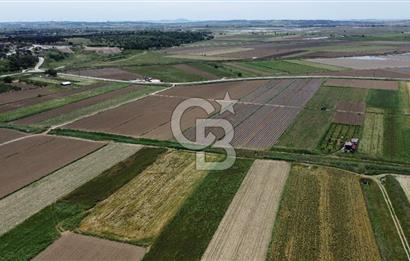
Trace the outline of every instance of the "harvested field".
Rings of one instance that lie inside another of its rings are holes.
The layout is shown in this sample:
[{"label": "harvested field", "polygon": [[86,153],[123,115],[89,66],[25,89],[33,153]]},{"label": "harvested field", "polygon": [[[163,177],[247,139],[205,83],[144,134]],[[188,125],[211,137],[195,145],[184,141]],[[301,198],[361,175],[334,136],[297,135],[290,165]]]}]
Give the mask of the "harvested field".
[{"label": "harvested field", "polygon": [[344,101],[342,102],[338,102],[336,105],[336,110],[338,111],[351,112],[360,113],[364,113],[366,105],[364,102],[352,102]]},{"label": "harvested field", "polygon": [[126,94],[130,92],[134,91],[139,88],[145,88],[142,86],[133,85],[128,87],[119,89],[105,93],[101,95],[95,96],[82,100],[59,107],[54,109],[45,111],[31,116],[20,119],[13,123],[19,124],[26,125],[34,125],[52,118],[54,118],[64,114],[102,102],[108,100],[112,99],[118,96]]},{"label": "harvested field", "polygon": [[410,53],[405,54],[390,55],[372,56],[361,56],[353,57],[333,58],[313,59],[309,59],[308,61],[325,64],[356,69],[378,69],[391,68],[410,67]]},{"label": "harvested field", "polygon": [[[330,153],[338,151],[342,148],[344,143],[352,138],[358,138],[360,135],[360,126],[355,125],[351,125],[332,123],[329,128],[320,145],[320,148],[323,152]],[[360,146],[359,149],[360,151]]]},{"label": "harvested field", "polygon": [[120,48],[116,47],[88,47],[88,46],[84,48],[84,51],[97,52],[95,53],[102,54],[118,54],[122,52],[122,50]]},{"label": "harvested field", "polygon": [[101,149],[51,174],[6,197],[0,200],[0,218],[2,222],[0,229],[0,235],[5,233],[28,218],[66,195],[97,176],[119,162],[128,158],[139,150],[141,146],[111,143]]},{"label": "harvested field", "polygon": [[337,111],[334,115],[333,121],[334,123],[350,125],[362,125],[364,121],[365,116],[364,113],[360,113],[344,112]]},{"label": "harvested field", "polygon": [[175,87],[161,93],[161,95],[166,95],[173,96],[194,98],[215,99],[223,99],[226,92],[229,92],[231,99],[239,99],[251,93],[259,88],[269,81],[241,81],[239,82],[230,82],[211,84],[198,85],[186,86]]},{"label": "harvested field", "polygon": [[213,74],[197,68],[191,65],[185,64],[177,64],[179,65],[174,65],[174,67],[185,72],[185,73],[197,75],[205,79],[210,80],[214,80],[219,78],[219,77]]},{"label": "harvested field", "polygon": [[202,258],[202,260],[266,260],[266,256],[276,215],[284,186],[286,182],[290,168],[289,164],[285,162],[269,161],[264,161],[258,160],[255,161],[230,205],[227,211]]},{"label": "harvested field", "polygon": [[77,234],[69,232],[64,232],[62,236],[44,251],[32,260],[37,261],[71,260],[86,260],[91,261],[93,260],[98,261],[102,260],[110,261],[114,260],[118,261],[123,260],[135,260],[137,261],[142,259],[145,253],[145,249],[137,246],[133,245],[101,239]]},{"label": "harvested field", "polygon": [[373,260],[381,260],[379,252],[367,211],[364,197],[361,190],[359,178],[347,172],[331,168],[300,165],[294,165],[292,169],[283,194],[272,237],[272,241],[267,260]]},{"label": "harvested field", "polygon": [[89,233],[105,237],[128,241],[137,242],[141,244],[146,244],[151,242],[157,237],[164,227],[174,216],[185,200],[208,173],[196,170],[195,165],[195,154],[187,152],[166,152],[153,164],[111,196],[96,206],[90,214],[82,222],[79,230]]},{"label": "harvested field", "polygon": [[361,140],[360,149],[361,152],[376,156],[383,156],[384,127],[384,111],[379,109],[377,113],[375,112],[376,108],[371,108],[372,113],[366,113],[366,115],[363,128],[363,132]]},{"label": "harvested field", "polygon": [[347,79],[330,79],[326,81],[325,85],[328,86],[345,87],[360,88],[371,89],[392,90],[397,90],[398,88],[398,82],[394,81],[371,80],[369,80]]},{"label": "harvested field", "polygon": [[26,136],[24,133],[9,129],[0,129],[0,144],[6,142],[19,138]]},{"label": "harvested field", "polygon": [[402,82],[400,85],[400,97],[402,102],[403,112],[407,114],[410,114],[410,82]]},{"label": "harvested field", "polygon": [[[145,98],[132,102],[111,110],[106,111],[90,117],[82,119],[66,126],[69,128],[104,132],[141,137],[164,139],[169,139],[173,138],[170,124],[172,112],[183,99],[176,97],[149,96]],[[195,123],[195,119],[208,116],[201,108],[195,108],[185,113],[182,122],[183,124],[182,129],[190,128]],[[145,109],[150,107],[150,111]]]},{"label": "harvested field", "polygon": [[395,176],[395,178],[400,184],[407,197],[407,198],[410,202],[410,177],[404,176]]},{"label": "harvested field", "polygon": [[0,146],[0,198],[5,196],[39,179],[64,166],[90,153],[103,146],[104,143],[91,142],[74,139],[49,136],[35,136]]},{"label": "harvested field", "polygon": [[135,80],[138,78],[143,78],[141,75],[121,69],[117,68],[100,68],[96,69],[87,69],[71,70],[66,73],[73,74],[82,76],[86,76],[100,78],[112,79],[121,80]]}]

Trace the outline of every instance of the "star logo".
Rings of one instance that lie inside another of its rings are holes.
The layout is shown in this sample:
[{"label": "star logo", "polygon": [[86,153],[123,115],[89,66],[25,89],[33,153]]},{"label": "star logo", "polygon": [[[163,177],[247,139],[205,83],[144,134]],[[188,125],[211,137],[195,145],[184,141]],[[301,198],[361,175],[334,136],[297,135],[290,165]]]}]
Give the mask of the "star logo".
[{"label": "star logo", "polygon": [[239,101],[235,100],[232,100],[229,94],[229,92],[226,92],[225,96],[223,100],[217,100],[215,101],[221,105],[220,115],[221,114],[222,114],[226,111],[228,111],[232,113],[233,114],[235,114],[234,107],[234,105]]}]

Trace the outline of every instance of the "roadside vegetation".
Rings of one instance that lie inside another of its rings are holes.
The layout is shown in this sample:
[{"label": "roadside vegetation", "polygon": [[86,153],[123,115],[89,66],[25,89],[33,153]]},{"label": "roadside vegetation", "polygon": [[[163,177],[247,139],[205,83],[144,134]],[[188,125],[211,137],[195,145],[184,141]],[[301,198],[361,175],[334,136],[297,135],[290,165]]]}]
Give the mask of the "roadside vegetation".
[{"label": "roadside vegetation", "polygon": [[373,181],[369,179],[364,179],[361,183],[362,190],[366,201],[367,208],[379,250],[381,256],[383,260],[406,260],[407,257],[395,226],[379,186]]},{"label": "roadside vegetation", "polygon": [[68,230],[75,230],[89,209],[112,194],[154,162],[161,153],[165,152],[165,149],[149,148],[143,148],[128,159],[116,165],[82,186],[64,198],[37,213],[4,235],[0,236],[0,260],[28,260],[34,257],[52,243],[59,237],[61,231]]},{"label": "roadside vegetation", "polygon": [[399,220],[403,230],[404,234],[409,242],[410,240],[410,202],[405,193],[399,182],[392,176],[388,175],[385,179],[385,183],[384,185],[388,193],[393,206],[395,212]]},{"label": "roadside vegetation", "polygon": [[165,228],[144,258],[144,260],[199,260],[202,256],[211,240],[232,200],[253,162],[252,160],[238,159],[235,163],[233,167],[225,171],[212,171],[206,176],[202,182],[186,201],[175,217]]}]

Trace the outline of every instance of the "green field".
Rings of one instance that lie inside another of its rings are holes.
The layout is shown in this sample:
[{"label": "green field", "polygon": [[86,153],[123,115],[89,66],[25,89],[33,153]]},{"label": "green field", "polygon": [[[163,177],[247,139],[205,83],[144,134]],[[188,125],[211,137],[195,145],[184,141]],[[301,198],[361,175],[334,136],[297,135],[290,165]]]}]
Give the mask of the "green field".
[{"label": "green field", "polygon": [[405,236],[409,242],[410,240],[410,203],[408,199],[399,182],[392,176],[386,176],[385,181],[385,187],[387,191],[395,212],[399,220]]},{"label": "green field", "polygon": [[154,78],[159,79],[166,82],[179,82],[196,81],[207,80],[203,77],[198,75],[188,73],[171,65],[148,65],[144,66],[126,67],[126,70],[138,73],[139,75],[148,76]]},{"label": "green field", "polygon": [[114,83],[107,86],[85,91],[68,96],[52,100],[29,106],[20,108],[12,111],[0,114],[0,122],[9,122],[36,114],[45,111],[83,100],[88,98],[96,96],[126,87],[128,84],[120,83]]},{"label": "green field", "polygon": [[159,155],[165,151],[164,149],[150,148],[143,148],[125,161],[118,164],[82,186],[61,200],[46,208],[31,217],[7,233],[0,237],[0,260],[28,260],[34,257],[52,243],[59,237],[61,230],[72,230],[76,229],[82,219],[92,207],[112,194],[154,162]]},{"label": "green field", "polygon": [[361,127],[356,125],[351,125],[332,123],[329,128],[320,145],[320,150],[326,153],[331,153],[339,151],[343,146],[344,142],[348,141],[352,138],[360,137],[360,131]]},{"label": "green field", "polygon": [[341,71],[346,70],[346,68],[323,64],[313,62],[305,60],[286,60],[287,62],[294,63],[301,65],[313,67],[317,68],[323,71]]},{"label": "green field", "polygon": [[306,106],[307,108],[312,109],[318,110],[324,107],[331,110],[335,109],[338,102],[346,101],[349,102],[365,102],[367,94],[367,90],[366,89],[338,87],[330,87],[322,86],[316,93]]},{"label": "green field", "polygon": [[208,174],[199,186],[186,201],[173,220],[168,224],[159,237],[154,243],[144,260],[199,260],[206,249],[211,239],[226,211],[248,170],[252,164],[252,160],[237,160],[232,168],[226,171],[215,171]]},{"label": "green field", "polygon": [[368,184],[362,184],[362,189],[366,202],[367,208],[373,229],[382,259],[386,261],[391,260],[405,260],[408,259],[404,250],[397,231],[395,227],[389,211],[382,194],[381,190],[375,182],[371,180],[366,180]]},{"label": "green field", "polygon": [[311,150],[315,150],[328,129],[331,123],[332,117],[332,113],[327,111],[322,111],[310,110],[306,109],[301,112],[293,125],[281,136],[277,145],[282,146],[293,148]]},{"label": "green field", "polygon": [[60,86],[61,82],[66,81],[71,81],[72,83],[72,87],[78,87],[91,85],[97,83],[97,81],[95,80],[76,77],[71,76],[47,77],[34,76],[27,79],[29,83],[38,83],[53,86]]}]

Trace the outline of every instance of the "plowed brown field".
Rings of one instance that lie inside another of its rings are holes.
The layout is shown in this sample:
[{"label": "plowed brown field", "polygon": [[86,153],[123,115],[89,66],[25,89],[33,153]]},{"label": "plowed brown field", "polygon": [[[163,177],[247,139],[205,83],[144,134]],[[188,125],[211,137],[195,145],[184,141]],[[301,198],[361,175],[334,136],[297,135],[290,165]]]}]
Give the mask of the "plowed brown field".
[{"label": "plowed brown field", "polygon": [[224,216],[207,249],[201,260],[211,261],[216,260],[258,260],[262,261],[266,260],[266,256],[277,211],[278,210],[283,188],[286,182],[290,168],[289,164],[285,162],[256,160],[252,166]]},{"label": "plowed brown field", "polygon": [[220,78],[213,74],[199,69],[193,66],[186,64],[177,64],[179,65],[174,65],[174,67],[183,71],[189,74],[192,74],[200,76],[206,79],[211,80],[217,79]]},{"label": "plowed brown field", "polygon": [[326,81],[325,85],[328,86],[349,87],[355,88],[376,89],[393,90],[397,90],[398,88],[398,82],[392,81],[370,80],[347,79],[331,79]]},{"label": "plowed brown field", "polygon": [[26,136],[26,134],[16,131],[8,129],[0,129],[0,144],[6,142],[22,137]]},{"label": "plowed brown field", "polygon": [[0,146],[0,198],[5,196],[39,179],[64,166],[94,151],[104,145],[103,143],[90,142],[81,140],[50,136],[35,136]]},{"label": "plowed brown field", "polygon": [[337,111],[334,115],[333,122],[335,123],[351,125],[362,125],[364,121],[365,117],[365,115],[364,113],[360,113],[344,112]]},{"label": "plowed brown field", "polygon": [[120,261],[133,260],[137,261],[142,259],[145,253],[145,249],[137,246],[133,245],[101,239],[77,234],[69,232],[65,232],[61,237],[45,250],[32,260],[37,261],[44,261],[67,260],[76,261],[84,260],[91,261]]}]

